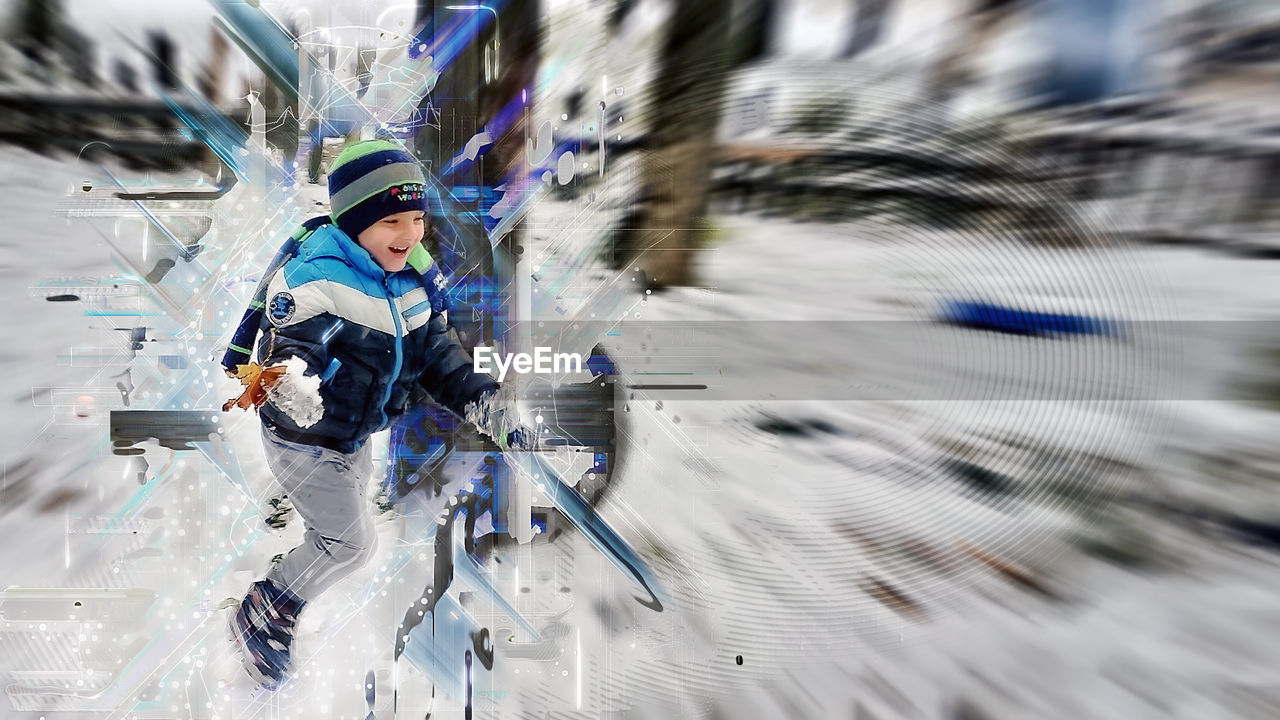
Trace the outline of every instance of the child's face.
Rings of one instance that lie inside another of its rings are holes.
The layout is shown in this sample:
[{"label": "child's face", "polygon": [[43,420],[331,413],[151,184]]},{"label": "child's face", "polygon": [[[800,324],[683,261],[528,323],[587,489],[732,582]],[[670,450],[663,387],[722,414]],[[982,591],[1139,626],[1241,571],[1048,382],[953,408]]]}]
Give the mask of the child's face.
[{"label": "child's face", "polygon": [[422,240],[425,230],[425,220],[424,213],[418,209],[388,215],[361,232],[357,238],[357,242],[368,251],[375,261],[387,272],[397,272],[405,267],[409,252]]}]

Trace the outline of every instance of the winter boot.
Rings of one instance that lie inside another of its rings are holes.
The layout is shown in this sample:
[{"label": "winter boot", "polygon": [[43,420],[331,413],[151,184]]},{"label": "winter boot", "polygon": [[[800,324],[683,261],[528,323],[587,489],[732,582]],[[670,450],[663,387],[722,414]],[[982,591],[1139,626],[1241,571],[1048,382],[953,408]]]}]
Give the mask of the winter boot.
[{"label": "winter boot", "polygon": [[290,649],[297,617],[305,603],[287,590],[279,588],[266,579],[253,584],[229,619],[229,631],[233,642],[240,653],[247,673],[265,688],[274,689],[286,679],[290,663]]}]

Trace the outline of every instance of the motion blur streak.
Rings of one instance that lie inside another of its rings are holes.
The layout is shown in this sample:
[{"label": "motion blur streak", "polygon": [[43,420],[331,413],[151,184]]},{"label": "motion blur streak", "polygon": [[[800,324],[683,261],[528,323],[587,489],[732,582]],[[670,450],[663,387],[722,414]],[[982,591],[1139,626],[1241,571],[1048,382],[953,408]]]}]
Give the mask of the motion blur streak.
[{"label": "motion blur streak", "polygon": [[[1280,572],[1280,281],[1280,65],[1280,7],[1270,0],[568,0],[194,3],[14,0],[0,9],[0,303],[5,309],[0,561],[0,715],[75,717],[481,717],[776,718],[1270,718],[1280,716]],[[274,695],[255,692],[220,635],[223,597],[236,597],[300,532],[289,502],[270,485],[252,414],[217,410],[241,389],[216,364],[268,261],[301,220],[328,212],[325,169],[347,141],[376,136],[402,142],[435,177],[427,248],[439,269],[449,323],[468,347],[580,354],[584,369],[528,379],[508,374],[544,438],[533,467],[576,486],[543,496],[456,418],[422,407],[375,444],[378,556],[300,620],[297,679]],[[508,515],[472,517],[482,501],[530,511],[518,534]],[[471,504],[456,522],[436,522],[463,488]],[[457,561],[460,586],[450,589],[439,569]]]}]

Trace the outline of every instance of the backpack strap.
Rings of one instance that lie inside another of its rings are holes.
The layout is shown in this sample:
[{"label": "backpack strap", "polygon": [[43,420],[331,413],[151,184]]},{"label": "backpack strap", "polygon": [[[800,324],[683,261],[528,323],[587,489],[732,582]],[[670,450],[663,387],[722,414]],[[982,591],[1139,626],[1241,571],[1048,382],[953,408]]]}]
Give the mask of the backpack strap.
[{"label": "backpack strap", "polygon": [[274,276],[287,262],[295,257],[302,243],[320,227],[330,222],[329,216],[321,216],[304,222],[282,245],[275,255],[262,276],[253,297],[245,311],[239,324],[228,345],[221,362],[222,367],[229,373],[234,373],[236,367],[250,362],[262,319],[267,289]]}]

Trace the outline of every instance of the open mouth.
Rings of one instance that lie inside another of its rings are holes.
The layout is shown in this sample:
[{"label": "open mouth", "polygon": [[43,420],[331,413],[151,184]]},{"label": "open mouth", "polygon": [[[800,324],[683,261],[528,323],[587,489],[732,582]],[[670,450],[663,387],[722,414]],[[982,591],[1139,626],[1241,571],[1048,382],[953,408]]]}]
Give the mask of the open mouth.
[{"label": "open mouth", "polygon": [[393,255],[398,255],[396,256],[405,255],[409,252],[407,247],[393,247],[395,246],[389,248]]}]

